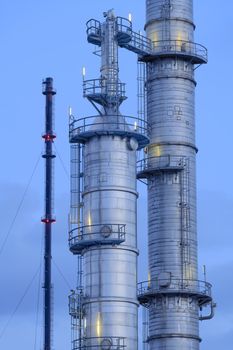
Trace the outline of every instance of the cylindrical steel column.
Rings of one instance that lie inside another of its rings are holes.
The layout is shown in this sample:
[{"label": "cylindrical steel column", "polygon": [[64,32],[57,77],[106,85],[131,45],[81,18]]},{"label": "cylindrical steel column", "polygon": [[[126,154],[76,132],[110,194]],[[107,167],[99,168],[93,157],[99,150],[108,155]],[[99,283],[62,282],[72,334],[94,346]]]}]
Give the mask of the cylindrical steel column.
[{"label": "cylindrical steel column", "polygon": [[84,303],[85,325],[85,336],[90,339],[90,345],[94,346],[96,342],[95,337],[100,337],[99,341],[100,345],[103,338],[109,338],[114,337],[125,338],[124,345],[129,349],[137,349],[137,311],[138,305],[136,293],[137,273],[136,222],[136,202],[137,198],[136,185],[136,171],[135,167],[136,157],[135,151],[129,148],[127,139],[115,136],[102,136],[91,139],[86,145],[84,156],[85,163],[84,170],[85,175],[83,199],[84,205],[84,222],[86,226],[86,233],[91,237],[97,231],[96,237],[111,241],[111,235],[114,239],[114,227],[125,227],[125,241],[120,244],[98,245],[93,246],[83,253],[84,265],[84,294],[88,297]]},{"label": "cylindrical steel column", "polygon": [[70,235],[70,249],[75,254],[82,254],[83,260],[83,284],[81,296],[82,328],[79,338],[74,343],[75,350],[81,342],[81,349],[99,349],[138,350],[138,307],[139,303],[137,299],[137,258],[136,203],[138,195],[136,188],[136,151],[148,144],[148,138],[145,134],[145,123],[137,118],[122,116],[119,109],[120,104],[125,100],[124,84],[118,79],[118,51],[119,41],[128,42],[131,38],[125,23],[131,27],[129,21],[115,16],[112,10],[105,13],[106,20],[102,23],[93,19],[87,22],[87,33],[88,41],[100,46],[101,56],[100,79],[83,81],[84,94],[100,114],[96,116],[72,121],[70,125],[70,143],[83,143],[83,182],[82,197],[83,225],[71,230]]},{"label": "cylindrical steel column", "polygon": [[192,0],[146,0],[146,27],[147,37],[152,40],[153,50],[150,60],[147,64],[147,103],[148,121],[151,126],[150,137],[150,144],[148,148],[148,166],[151,171],[147,176],[148,182],[148,222],[149,266],[149,282],[155,290],[154,296],[151,300],[149,307],[149,336],[148,341],[150,350],[175,350],[198,350],[200,341],[198,324],[199,320],[199,293],[197,269],[196,201],[196,177],[195,114],[195,93],[194,66],[196,62],[197,47],[193,40],[194,25],[193,20],[193,5]]}]

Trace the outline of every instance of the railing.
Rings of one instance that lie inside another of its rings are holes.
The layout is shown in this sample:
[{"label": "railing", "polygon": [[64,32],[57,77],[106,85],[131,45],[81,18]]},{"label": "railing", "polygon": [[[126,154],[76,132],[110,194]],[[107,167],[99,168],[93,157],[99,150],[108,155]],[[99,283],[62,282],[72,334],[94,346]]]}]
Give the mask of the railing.
[{"label": "railing", "polygon": [[126,224],[96,224],[94,225],[89,225],[83,226],[79,228],[76,228],[70,231],[69,236],[69,243],[70,247],[81,245],[89,245],[97,243],[103,244],[103,243],[107,244],[122,242],[125,240],[125,230]]},{"label": "railing", "polygon": [[69,296],[69,314],[73,317],[80,317],[82,314],[82,306],[83,294],[82,288],[78,288],[80,289],[76,291],[72,291],[72,292]]},{"label": "railing", "polygon": [[161,40],[159,41],[153,41],[152,44],[152,54],[160,54],[175,53],[179,53],[184,55],[188,54],[189,55],[198,57],[204,59],[204,61],[208,61],[208,57],[207,50],[203,45],[188,41],[180,40]]},{"label": "railing", "polygon": [[132,30],[132,22],[125,18],[121,17],[117,17],[116,20],[117,30],[117,34],[120,40],[122,39],[122,40],[127,42],[131,40]]},{"label": "railing", "polygon": [[[175,279],[171,278],[170,280],[165,280],[156,278],[158,279],[153,279],[149,281],[145,281],[138,283],[138,297],[148,295],[161,293],[166,292],[186,292],[206,296],[211,298],[211,291],[212,285],[208,282],[197,280],[179,279]],[[163,287],[164,284],[167,287]]]},{"label": "railing", "polygon": [[122,97],[122,98],[126,98],[125,93],[125,83],[117,82],[113,82],[105,81],[107,80],[103,78],[101,79],[97,79],[87,80],[83,82],[83,93],[84,97],[87,97],[91,95],[103,95],[103,97],[109,96],[113,96],[117,98]]},{"label": "railing", "polygon": [[181,156],[177,156],[168,155],[164,156],[157,156],[145,158],[137,162],[137,171],[138,173],[146,171],[151,169],[152,170],[174,169],[183,169],[186,164],[186,162],[185,157]]},{"label": "railing", "polygon": [[92,19],[90,19],[86,24],[87,29],[86,31],[88,39],[91,42],[98,45],[101,41],[101,24],[98,20]]},{"label": "railing", "polygon": [[[82,133],[89,131],[94,127],[96,131],[116,131],[131,132],[136,133],[147,136],[148,128],[148,124],[145,120],[136,117],[128,116],[115,115],[110,117],[106,116],[100,117],[102,116],[92,116],[78,119],[71,122],[69,126],[69,131],[70,139],[80,135]],[[113,120],[114,117],[114,122]]]},{"label": "railing", "polygon": [[116,35],[118,42],[119,45],[128,49],[140,55],[143,55],[150,54],[152,50],[152,44],[151,40],[142,35],[142,34],[132,31],[132,23],[128,19],[120,17],[117,17],[117,31],[116,29],[117,34]]},{"label": "railing", "polygon": [[138,54],[139,53],[140,54],[142,50],[142,54],[151,53],[152,47],[152,41],[146,37],[139,33],[135,32],[133,32],[132,35],[132,39],[130,45],[130,46],[134,47],[134,48],[139,50]]},{"label": "railing", "polygon": [[81,348],[79,340],[74,340],[72,349],[75,350],[86,350],[90,349],[97,350],[121,350],[126,348],[125,342],[125,338],[121,337],[115,337],[109,336],[105,337],[96,337],[82,338],[81,343]]}]

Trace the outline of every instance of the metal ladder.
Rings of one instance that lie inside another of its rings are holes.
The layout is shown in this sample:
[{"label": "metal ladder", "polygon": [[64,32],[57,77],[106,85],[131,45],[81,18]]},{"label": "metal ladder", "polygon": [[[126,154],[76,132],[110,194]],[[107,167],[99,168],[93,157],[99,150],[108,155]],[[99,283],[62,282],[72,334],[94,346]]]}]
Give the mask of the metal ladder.
[{"label": "metal ladder", "polygon": [[142,327],[142,336],[143,346],[143,350],[148,350],[149,348],[148,344],[149,328],[149,309],[143,306],[142,309],[142,320],[143,318]]},{"label": "metal ladder", "polygon": [[71,196],[70,210],[69,221],[69,233],[73,229],[78,228],[78,229],[82,226],[83,210],[82,194],[83,188],[83,150],[83,145],[79,144],[71,144],[71,190],[70,188]]},{"label": "metal ladder", "polygon": [[[146,109],[147,93],[146,81],[147,73],[147,66],[145,62],[139,61],[138,60],[137,67],[137,110],[138,122],[140,127],[143,127],[142,123],[147,121],[147,107]],[[139,161],[144,158],[145,154],[143,149],[137,152],[137,161]],[[141,179],[138,180],[141,182],[147,185],[147,180]]]},{"label": "metal ladder", "polygon": [[[147,99],[146,79],[146,65],[144,62],[138,61],[137,66],[137,111],[139,123],[144,120],[145,121],[147,121],[146,98]],[[142,126],[144,125],[139,125]]]},{"label": "metal ladder", "polygon": [[171,0],[165,0],[163,5],[161,7],[161,11],[163,19],[163,29],[162,36],[163,40],[170,40],[170,23],[169,23],[171,15]]},{"label": "metal ladder", "polygon": [[[76,143],[71,145],[71,190],[70,188],[71,196],[70,210],[69,221],[69,233],[74,229],[78,228],[78,234],[80,234],[80,228],[83,222],[83,208],[82,195],[84,183],[83,178],[83,153],[84,145]],[[69,307],[71,318],[71,328],[72,332],[71,336],[72,344],[72,349],[77,349],[77,343],[78,345],[78,349],[81,349],[84,329],[83,300],[83,258],[81,254],[77,256],[77,284],[76,288],[69,297]]]},{"label": "metal ladder", "polygon": [[189,176],[190,171],[189,168],[189,158],[185,157],[187,158],[183,158],[184,166],[184,168],[181,172],[181,178],[180,176],[181,182],[181,235],[182,251],[183,273],[183,278],[187,277],[187,270],[190,263],[190,207]]}]

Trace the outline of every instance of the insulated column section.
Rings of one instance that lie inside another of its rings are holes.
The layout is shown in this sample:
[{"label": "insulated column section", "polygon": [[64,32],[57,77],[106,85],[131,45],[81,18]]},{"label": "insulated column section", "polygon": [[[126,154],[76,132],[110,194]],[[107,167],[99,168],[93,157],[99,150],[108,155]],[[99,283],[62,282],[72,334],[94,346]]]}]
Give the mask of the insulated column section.
[{"label": "insulated column section", "polygon": [[136,202],[137,198],[136,185],[136,154],[135,149],[130,149],[129,140],[118,136],[93,137],[86,145],[84,154],[85,164],[84,195],[83,193],[84,210],[85,234],[97,243],[83,253],[84,261],[84,292],[87,298],[84,304],[84,312],[86,319],[86,326],[85,333],[91,345],[110,343],[121,346],[124,344],[128,349],[137,349],[137,311],[138,305],[136,292],[137,276],[136,216]]},{"label": "insulated column section", "polygon": [[150,126],[150,142],[147,153],[146,168],[138,175],[148,179],[148,233],[149,255],[149,280],[146,287],[141,288],[139,300],[149,308],[149,335],[148,340],[149,350],[198,350],[200,341],[198,324],[199,320],[199,307],[210,302],[211,298],[209,291],[205,283],[198,281],[197,264],[196,205],[196,172],[195,117],[195,94],[194,65],[206,63],[207,59],[206,49],[193,41],[194,26],[193,21],[193,5],[192,0],[146,0],[146,30],[148,39],[152,42],[152,53],[143,59],[147,62],[147,104],[148,122]]},{"label": "insulated column section", "polygon": [[70,143],[83,144],[83,175],[79,174],[76,178],[83,178],[82,200],[83,223],[70,231],[70,249],[73,253],[83,255],[83,285],[76,299],[80,301],[78,309],[82,311],[78,313],[70,313],[80,319],[82,323],[79,339],[73,341],[73,349],[93,349],[138,350],[138,321],[137,278],[137,260],[136,203],[138,195],[136,189],[136,151],[148,144],[144,120],[133,117],[122,116],[119,107],[126,98],[125,93],[125,84],[120,82],[119,78],[118,55],[118,46],[122,43],[127,43],[131,40],[132,30],[130,21],[120,17],[116,17],[112,10],[104,13],[105,19],[103,23],[93,19],[87,22],[87,37],[89,42],[99,46],[101,55],[100,79],[83,80],[84,95],[92,104],[98,112],[96,116],[71,120],[70,127]]}]

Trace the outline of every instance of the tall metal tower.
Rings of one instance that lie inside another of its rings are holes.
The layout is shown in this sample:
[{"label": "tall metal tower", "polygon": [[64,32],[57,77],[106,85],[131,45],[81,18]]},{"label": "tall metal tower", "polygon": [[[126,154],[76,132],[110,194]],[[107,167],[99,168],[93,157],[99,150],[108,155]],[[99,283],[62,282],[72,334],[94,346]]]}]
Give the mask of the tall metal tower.
[{"label": "tall metal tower", "polygon": [[[147,18],[146,27],[147,37],[133,31],[131,20],[115,16],[112,10],[105,13],[106,21],[102,23],[93,19],[87,22],[87,40],[99,48],[96,52],[101,58],[100,78],[83,82],[84,95],[98,112],[98,116],[76,119],[70,114],[71,172],[71,198],[69,243],[71,252],[78,256],[78,285],[70,297],[70,311],[72,322],[72,349],[122,349],[137,350],[137,315],[138,301],[148,309],[149,332],[146,341],[150,350],[199,350],[199,320],[212,319],[215,307],[211,294],[211,285],[207,282],[198,280],[197,262],[196,207],[196,189],[195,166],[196,158],[194,98],[195,84],[194,71],[197,66],[207,62],[207,51],[203,46],[195,43],[193,37],[194,28],[192,11],[193,7],[192,0],[147,0]],[[137,272],[136,216],[136,150],[143,149],[148,143],[147,131],[149,131],[150,144],[145,149],[145,157],[137,164],[137,177],[148,184],[149,276],[148,281],[140,283],[136,292]],[[139,77],[140,86],[138,90],[138,111],[140,118],[122,116],[119,107],[125,99],[125,85],[119,80],[118,53],[119,46],[138,54],[139,72],[146,72],[146,79]],[[145,119],[144,100],[146,94],[148,125]],[[200,311],[205,306],[210,308],[209,314],[202,315]]]},{"label": "tall metal tower", "polygon": [[44,350],[51,350],[52,310],[52,293],[51,270],[51,258],[52,260],[51,251],[52,225],[55,221],[53,214],[53,160],[55,156],[53,152],[53,143],[56,136],[55,135],[53,129],[53,97],[56,93],[53,88],[53,78],[46,78],[43,82],[43,94],[46,98],[45,119],[45,132],[42,137],[43,137],[45,144],[45,152],[42,156],[45,160],[45,214],[41,220],[45,224],[44,229],[44,286],[43,284],[44,292]]},{"label": "tall metal tower", "polygon": [[[147,40],[132,31],[132,25],[129,20],[115,16],[112,10],[104,13],[106,20],[102,23],[93,19],[87,22],[87,41],[98,46],[101,59],[100,78],[92,80],[84,80],[83,85],[84,95],[98,112],[97,116],[75,119],[71,114],[70,119],[71,166],[71,201],[69,242],[71,253],[78,255],[79,274],[78,278],[79,284],[76,290],[70,295],[70,312],[72,319],[72,349],[123,349],[136,350],[138,345],[137,257],[136,212],[136,203],[138,195],[136,188],[136,150],[145,147],[148,142],[146,121],[137,117],[121,115],[119,107],[126,98],[125,93],[125,84],[119,80],[118,53],[118,46],[127,47],[131,41],[130,49],[140,51]],[[133,37],[137,38],[138,48],[132,42]]]},{"label": "tall metal tower", "polygon": [[[146,179],[148,183],[148,234],[149,256],[149,281],[139,284],[139,299],[142,305],[148,307],[149,313],[149,335],[147,341],[150,350],[164,349],[169,350],[177,349],[182,350],[198,350],[200,341],[199,330],[199,320],[209,319],[213,317],[214,304],[211,295],[211,285],[205,281],[198,281],[196,218],[196,158],[197,148],[195,142],[195,88],[196,84],[194,73],[196,67],[207,62],[207,50],[201,45],[194,42],[193,0],[146,0],[146,29],[147,37],[151,42],[151,52],[140,58],[147,64],[147,104],[148,122],[150,126],[150,143],[147,149],[146,158],[139,163],[138,177]],[[210,309],[209,315],[203,316],[199,310],[208,305]]]}]

